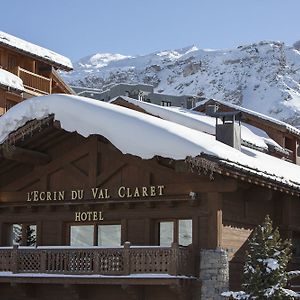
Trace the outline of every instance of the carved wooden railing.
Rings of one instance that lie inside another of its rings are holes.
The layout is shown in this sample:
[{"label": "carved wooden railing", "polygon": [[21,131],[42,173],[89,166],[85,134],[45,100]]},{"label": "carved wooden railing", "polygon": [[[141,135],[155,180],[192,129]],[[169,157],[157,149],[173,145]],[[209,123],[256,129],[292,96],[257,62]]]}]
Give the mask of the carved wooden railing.
[{"label": "carved wooden railing", "polygon": [[194,258],[193,253],[190,247],[181,247],[174,243],[171,247],[160,247],[156,246],[142,247],[130,247],[130,243],[126,242],[124,247],[116,248],[105,248],[93,247],[89,248],[57,247],[39,247],[35,248],[27,247],[18,247],[0,248],[0,271],[9,271],[15,273],[39,273],[62,274],[90,274],[113,275],[146,274],[156,274],[161,273],[173,275],[179,275],[194,276],[193,272],[194,268],[193,264]]},{"label": "carved wooden railing", "polygon": [[21,78],[23,82],[24,87],[35,92],[42,94],[51,94],[52,88],[52,79],[39,75],[24,69],[20,67],[18,67],[17,72],[17,76]]}]

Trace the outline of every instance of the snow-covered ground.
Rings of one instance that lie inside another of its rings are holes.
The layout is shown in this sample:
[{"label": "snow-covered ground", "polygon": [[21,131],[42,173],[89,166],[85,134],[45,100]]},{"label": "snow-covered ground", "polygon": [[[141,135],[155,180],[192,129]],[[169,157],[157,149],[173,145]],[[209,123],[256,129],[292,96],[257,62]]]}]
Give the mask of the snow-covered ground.
[{"label": "snow-covered ground", "polygon": [[292,46],[288,46],[283,43],[274,41],[263,41],[254,44],[240,46],[236,49],[215,50],[199,49],[193,46],[181,49],[156,52],[146,55],[129,57],[118,54],[104,54],[98,53],[84,58],[74,64],[74,71],[64,75],[65,80],[74,85],[91,87],[102,89],[109,85],[117,83],[144,83],[154,85],[156,92],[175,95],[196,95],[230,102],[290,123],[294,125],[300,125],[300,52]]},{"label": "snow-covered ground", "polygon": [[122,152],[138,156],[144,159],[149,159],[157,155],[163,157],[179,160],[184,159],[188,156],[194,157],[203,154],[210,155],[226,166],[231,166],[254,175],[273,180],[286,184],[298,189],[300,184],[299,174],[300,170],[299,166],[276,158],[258,151],[242,146],[242,152],[215,140],[214,136],[179,124],[112,104],[77,96],[53,94],[48,96],[37,97],[20,103],[12,108],[0,118],[0,143],[3,143],[9,134],[30,120],[46,118],[49,114],[55,114],[55,119],[60,121],[62,128],[70,132],[76,131],[86,137],[92,134],[99,134],[106,138]]}]

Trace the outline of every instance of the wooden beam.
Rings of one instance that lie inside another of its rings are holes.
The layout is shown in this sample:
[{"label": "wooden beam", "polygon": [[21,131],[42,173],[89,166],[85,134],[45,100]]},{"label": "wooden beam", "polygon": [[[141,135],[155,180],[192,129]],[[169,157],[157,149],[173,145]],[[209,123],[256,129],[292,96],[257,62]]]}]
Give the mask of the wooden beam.
[{"label": "wooden beam", "polygon": [[88,181],[88,176],[81,170],[75,166],[71,163],[70,163],[66,165],[65,164],[64,169],[68,174],[70,176],[76,180],[77,180],[80,185],[81,183],[81,186],[82,188],[86,186]]},{"label": "wooden beam", "polygon": [[51,160],[50,156],[47,154],[36,151],[26,149],[14,146],[9,146],[9,148],[6,148],[5,146],[0,149],[0,157],[10,160],[16,161],[27,164],[38,165],[44,165],[50,162]]},{"label": "wooden beam", "polygon": [[281,207],[282,211],[281,218],[281,225],[280,227],[281,233],[283,236],[283,238],[292,238],[292,231],[290,227],[291,226],[292,214],[293,214],[292,209],[292,197],[287,195],[284,195],[281,199]]},{"label": "wooden beam", "polygon": [[206,195],[208,203],[209,210],[208,227],[209,228],[208,233],[208,248],[212,249],[221,248],[222,246],[222,229],[223,225],[222,214],[222,194],[220,193],[213,192],[211,193],[207,193]]},{"label": "wooden beam", "polygon": [[126,163],[117,161],[115,164],[117,165],[108,172],[106,173],[103,172],[98,175],[96,179],[96,186],[100,186],[104,185],[107,181],[121,170],[126,166]]},{"label": "wooden beam", "polygon": [[89,180],[89,185],[91,186],[95,186],[97,185],[98,167],[98,145],[99,145],[98,141],[97,136],[91,136],[89,139],[89,143],[90,143],[88,160],[89,168],[88,174]]},{"label": "wooden beam", "polygon": [[46,173],[48,174],[60,168],[62,168],[67,164],[82,156],[87,153],[88,153],[88,143],[86,142],[79,146],[73,148],[49,163],[46,168],[39,168],[33,173],[31,172],[21,178],[16,179],[16,181],[14,182],[9,183],[6,187],[7,190],[20,190],[32,183],[36,181],[39,181],[42,176]]},{"label": "wooden beam", "polygon": [[170,195],[180,195],[185,194],[190,195],[191,191],[197,194],[203,193],[218,192],[234,192],[237,190],[238,186],[237,180],[228,178],[224,179],[223,178],[219,178],[212,181],[208,181],[186,182],[182,184],[178,185],[179,184],[166,184],[165,190],[165,194]]}]

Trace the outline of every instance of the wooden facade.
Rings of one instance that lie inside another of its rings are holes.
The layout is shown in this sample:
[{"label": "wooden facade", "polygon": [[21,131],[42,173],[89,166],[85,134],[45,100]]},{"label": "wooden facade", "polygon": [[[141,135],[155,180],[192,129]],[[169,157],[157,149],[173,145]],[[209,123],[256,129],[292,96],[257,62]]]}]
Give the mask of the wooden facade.
[{"label": "wooden facade", "polygon": [[48,60],[41,56],[26,52],[21,48],[11,46],[0,41],[0,68],[9,72],[17,76],[23,81],[24,91],[15,90],[9,86],[0,86],[0,116],[13,106],[23,100],[35,96],[45,95],[55,93],[59,93],[74,94],[73,90],[65,83],[58,73],[57,70],[71,71],[71,68]]},{"label": "wooden facade", "polygon": [[[159,157],[146,160],[127,154],[123,154],[106,139],[98,134],[87,138],[62,130],[59,123],[50,116],[45,120],[31,122],[10,135],[9,139],[1,146],[0,173],[0,293],[8,299],[95,299],[103,298],[118,299],[200,299],[201,281],[199,277],[200,255],[202,249],[222,248],[228,252],[230,264],[230,284],[232,289],[239,288],[247,239],[253,228],[262,222],[266,214],[270,215],[284,236],[293,239],[295,248],[294,267],[297,266],[297,257],[300,253],[300,212],[299,191],[278,183],[222,167],[207,157],[199,158],[199,165],[192,159],[178,161]],[[107,246],[99,247],[99,234],[102,225],[117,225],[120,232],[120,246],[111,247]],[[90,226],[92,231],[90,247],[72,247],[72,226]],[[11,229],[13,224],[21,224],[23,232],[18,246],[11,247]],[[171,225],[172,235],[167,246],[162,243],[163,229],[166,224]],[[20,247],[28,245],[27,232],[35,226],[35,247]],[[187,225],[191,237],[184,237],[181,233],[181,224]]]}]

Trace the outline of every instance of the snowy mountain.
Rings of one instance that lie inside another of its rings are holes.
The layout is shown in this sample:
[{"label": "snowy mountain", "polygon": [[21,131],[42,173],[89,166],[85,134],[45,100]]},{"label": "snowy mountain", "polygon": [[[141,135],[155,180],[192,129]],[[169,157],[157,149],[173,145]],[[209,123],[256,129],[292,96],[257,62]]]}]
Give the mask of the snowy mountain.
[{"label": "snowy mountain", "polygon": [[199,49],[194,46],[176,50],[163,51],[141,56],[126,56],[119,54],[99,53],[84,58],[74,64],[74,71],[63,75],[66,81],[71,85],[82,86],[104,89],[115,83],[143,83],[155,85],[155,92],[176,95],[191,94],[230,102],[265,114],[290,123],[296,126],[300,126],[300,41],[296,42],[293,46],[288,46],[281,42],[268,42],[264,41],[255,44],[240,46],[235,49],[225,50],[217,50]]}]

